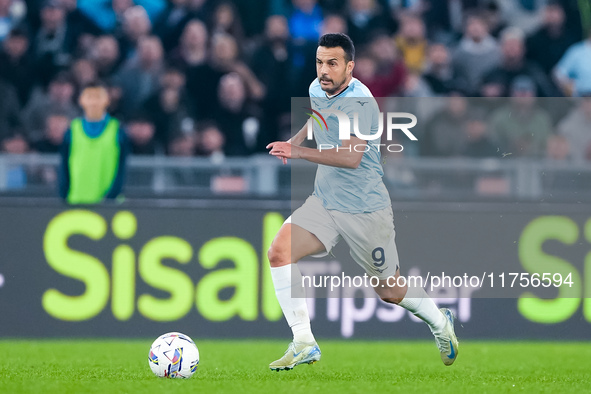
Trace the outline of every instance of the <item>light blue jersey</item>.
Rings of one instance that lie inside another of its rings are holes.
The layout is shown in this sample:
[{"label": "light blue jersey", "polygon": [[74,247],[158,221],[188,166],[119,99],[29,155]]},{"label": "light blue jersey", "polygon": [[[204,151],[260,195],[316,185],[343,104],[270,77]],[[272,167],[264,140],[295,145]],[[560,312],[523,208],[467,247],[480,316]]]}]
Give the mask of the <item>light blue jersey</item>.
[{"label": "light blue jersey", "polygon": [[[315,180],[314,193],[322,202],[326,209],[349,213],[363,213],[372,212],[383,209],[391,205],[390,196],[382,180],[383,170],[380,162],[381,156],[379,149],[380,139],[367,141],[368,145],[358,168],[354,169],[341,168],[319,164]],[[375,134],[379,131],[379,119],[380,113],[377,103],[368,88],[354,77],[347,88],[338,95],[328,98],[320,86],[319,80],[315,79],[310,86],[309,92],[313,109],[322,113],[322,109],[335,109],[343,112],[348,115],[351,125],[351,134],[353,134],[354,114],[358,114],[359,133],[366,135]],[[313,127],[314,137],[318,146],[322,145],[342,146],[339,136],[339,124],[336,115],[323,115],[327,125],[314,123]]]}]

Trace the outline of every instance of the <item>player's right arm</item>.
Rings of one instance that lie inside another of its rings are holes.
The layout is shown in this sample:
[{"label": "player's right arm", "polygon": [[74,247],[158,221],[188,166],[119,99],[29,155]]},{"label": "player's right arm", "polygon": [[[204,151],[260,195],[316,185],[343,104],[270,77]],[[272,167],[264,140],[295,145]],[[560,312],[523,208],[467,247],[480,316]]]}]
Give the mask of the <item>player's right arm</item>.
[{"label": "player's right arm", "polygon": [[[360,164],[365,151],[365,146],[367,142],[355,136],[351,136],[349,140],[343,140],[342,145],[337,148],[319,150],[311,148],[301,147],[288,142],[274,142],[267,145],[267,149],[271,149],[270,154],[279,158],[286,165],[286,159],[303,159],[315,163],[336,167],[353,169],[357,168]],[[362,150],[357,148],[362,146]]]},{"label": "player's right arm", "polygon": [[305,139],[307,135],[307,127],[305,124],[294,136],[287,141],[288,142],[294,145],[300,146]]},{"label": "player's right arm", "polygon": [[[305,124],[294,136],[287,141],[286,142],[293,145],[300,146],[305,139],[307,134],[307,127]],[[282,162],[283,164],[287,164],[287,158],[283,157],[278,157]],[[268,146],[267,144],[267,149],[269,149],[271,145],[270,143]]]}]

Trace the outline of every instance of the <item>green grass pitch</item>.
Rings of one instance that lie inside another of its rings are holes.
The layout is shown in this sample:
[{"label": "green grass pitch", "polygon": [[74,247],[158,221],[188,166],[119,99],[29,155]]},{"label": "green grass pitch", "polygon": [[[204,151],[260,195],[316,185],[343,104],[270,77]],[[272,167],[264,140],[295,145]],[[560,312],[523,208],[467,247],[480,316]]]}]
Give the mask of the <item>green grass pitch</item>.
[{"label": "green grass pitch", "polygon": [[268,363],[282,355],[288,343],[284,341],[257,340],[223,341],[196,339],[202,359],[196,374],[189,380],[171,380],[156,378],[149,369],[147,357],[151,340],[0,340],[0,393],[234,393],[359,393],[377,392],[462,393],[531,393],[535,392],[574,393],[591,392],[591,343],[527,342],[460,342],[460,355],[452,367],[444,367],[434,343],[423,341],[384,341],[374,342],[321,340],[322,360],[314,365],[301,365],[290,371],[273,372],[268,369]]}]

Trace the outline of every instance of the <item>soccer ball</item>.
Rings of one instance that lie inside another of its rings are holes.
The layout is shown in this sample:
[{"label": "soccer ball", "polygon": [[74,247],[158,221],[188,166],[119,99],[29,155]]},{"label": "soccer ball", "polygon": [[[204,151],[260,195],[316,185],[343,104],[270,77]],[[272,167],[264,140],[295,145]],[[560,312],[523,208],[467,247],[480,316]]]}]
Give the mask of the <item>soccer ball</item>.
[{"label": "soccer ball", "polygon": [[173,378],[189,378],[196,372],[199,362],[199,352],[197,347],[190,337],[178,332],[171,332],[162,335],[156,339],[150,347],[149,356],[149,365],[153,373],[158,377]]}]

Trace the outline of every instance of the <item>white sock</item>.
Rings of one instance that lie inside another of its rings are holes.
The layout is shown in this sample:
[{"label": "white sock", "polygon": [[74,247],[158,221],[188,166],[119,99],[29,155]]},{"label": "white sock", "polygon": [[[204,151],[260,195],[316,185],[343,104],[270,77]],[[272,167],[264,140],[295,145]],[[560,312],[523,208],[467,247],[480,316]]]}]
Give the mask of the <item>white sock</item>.
[{"label": "white sock", "polygon": [[439,310],[434,302],[426,293],[422,287],[409,287],[403,300],[398,305],[408,310],[416,316],[427,323],[434,334],[438,334],[441,333],[445,326],[446,320],[443,314]]},{"label": "white sock", "polygon": [[[294,341],[309,343],[316,342],[311,330],[310,320],[306,301],[304,288],[302,286],[302,277],[299,268],[295,265],[289,264],[281,267],[271,267],[271,274],[277,298],[287,321],[292,330]],[[292,289],[294,297],[292,299]]]}]

